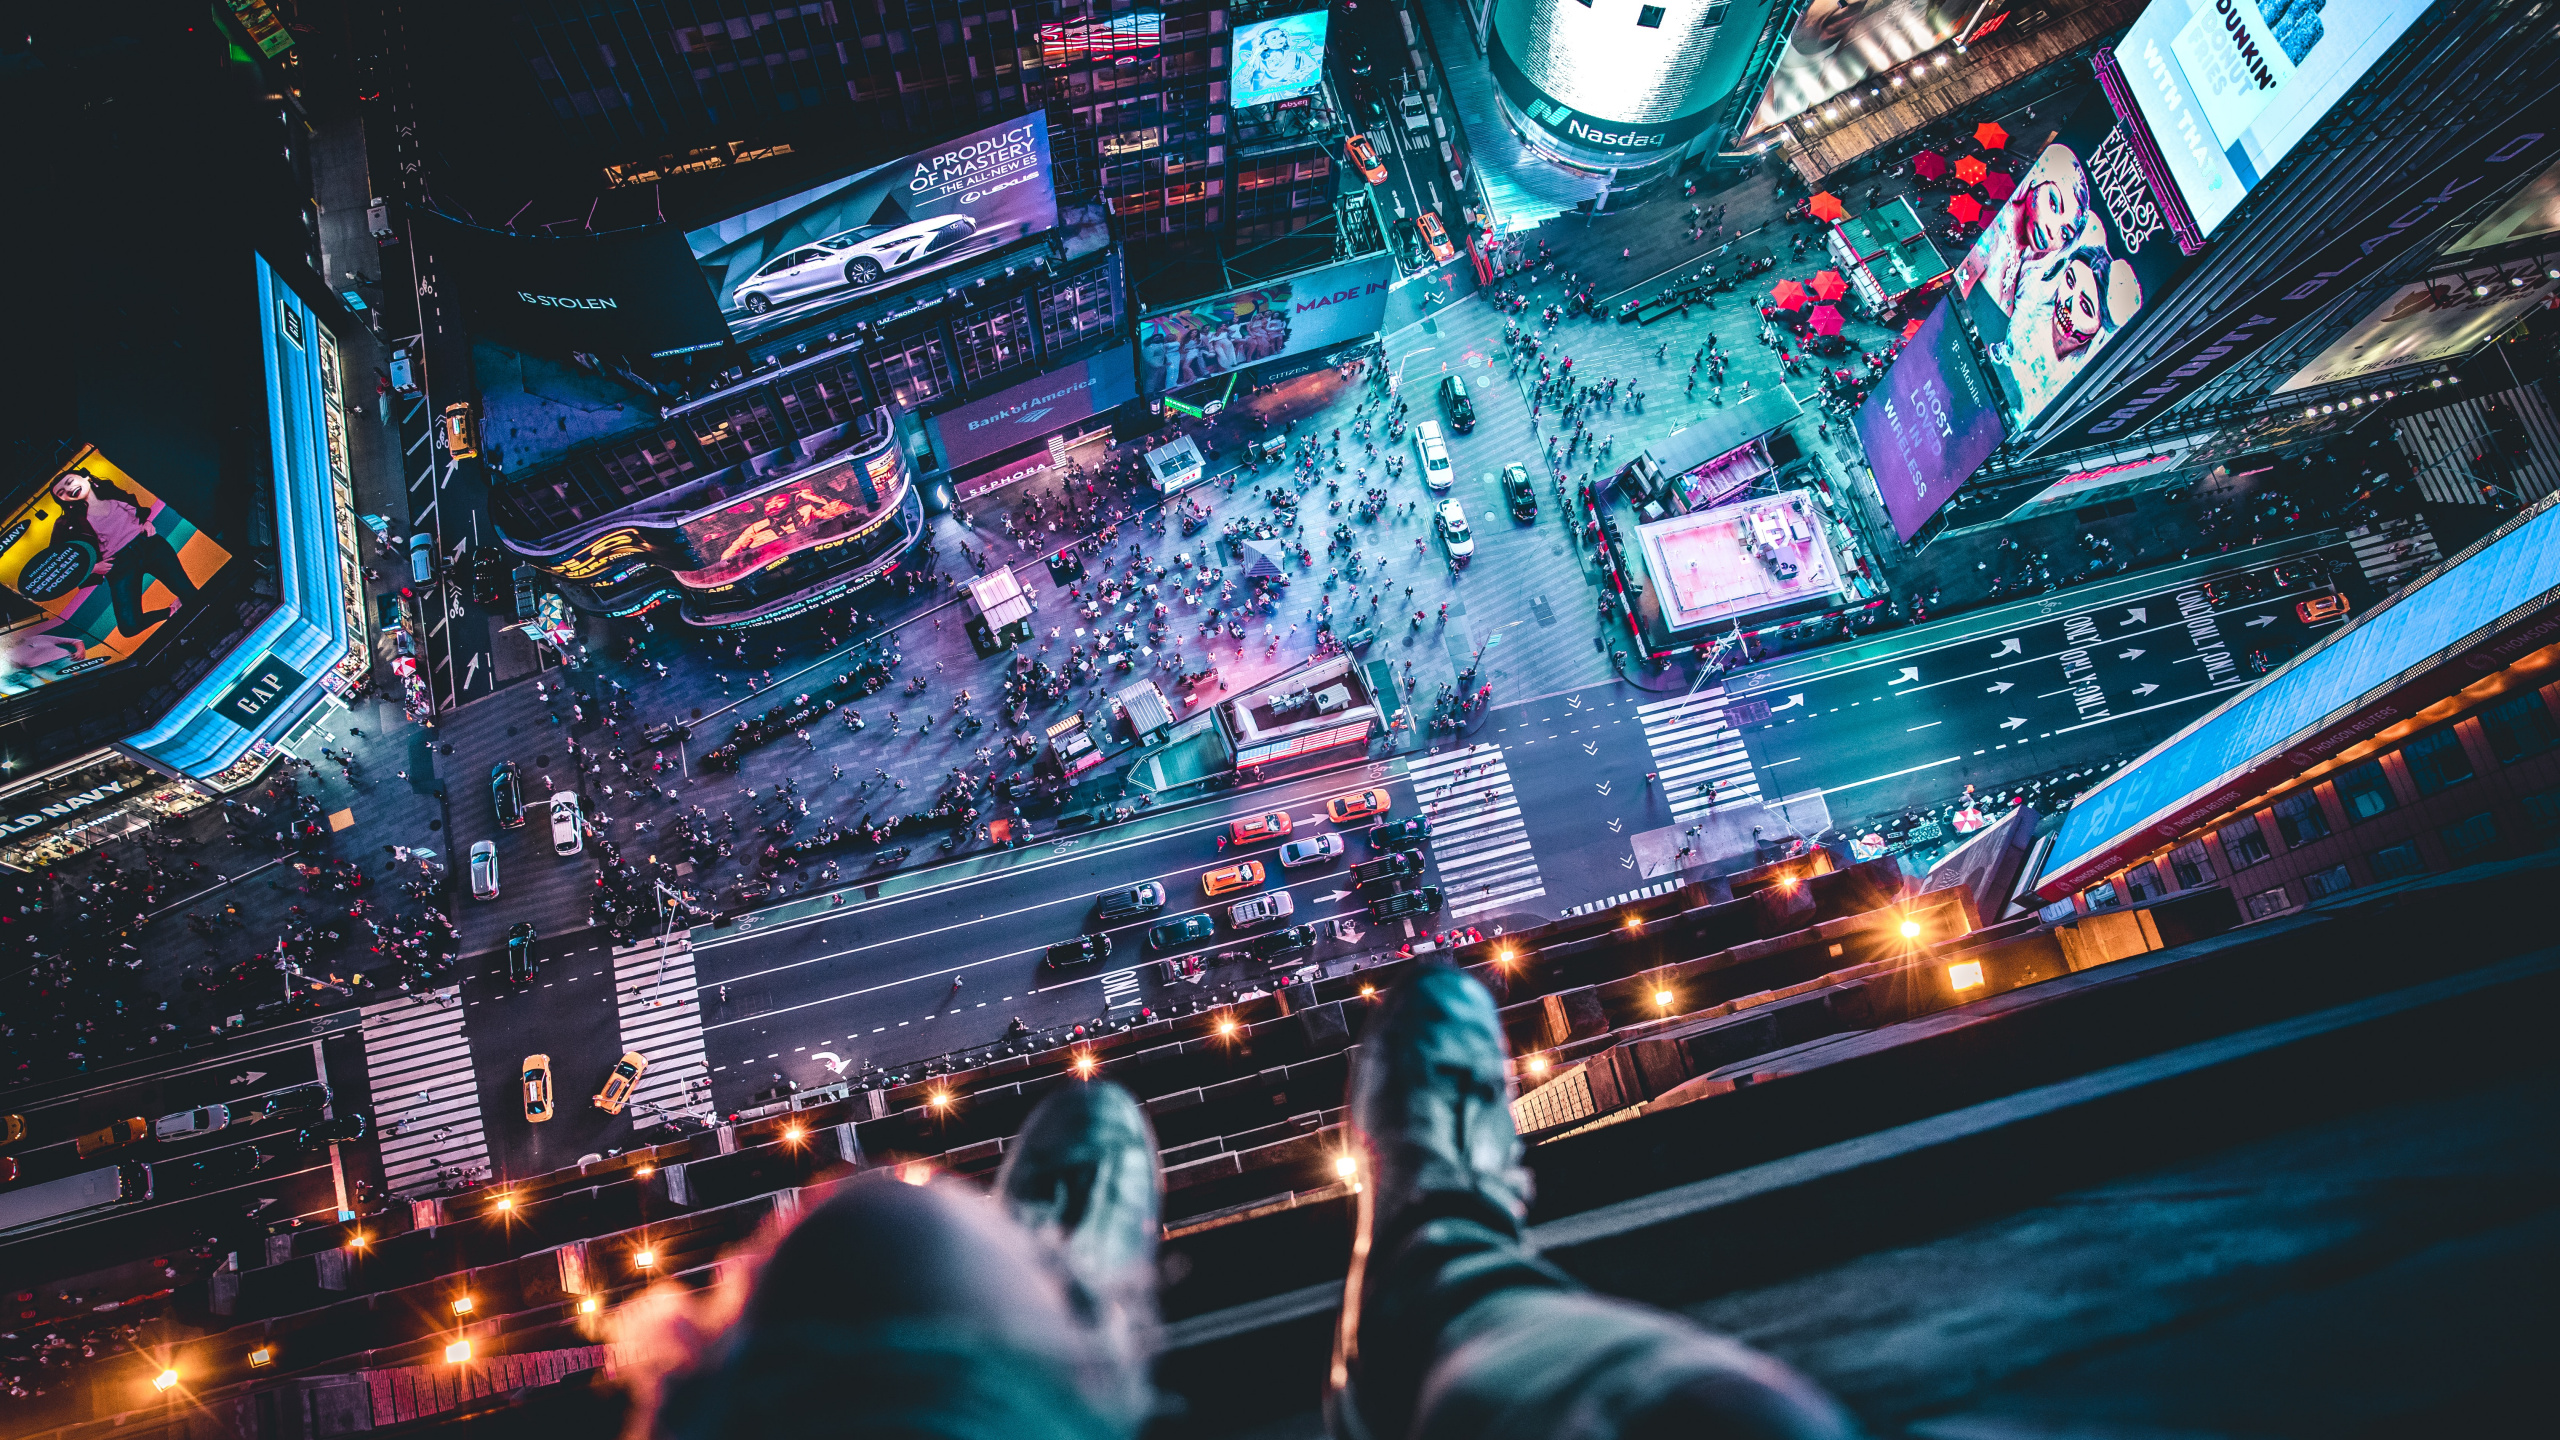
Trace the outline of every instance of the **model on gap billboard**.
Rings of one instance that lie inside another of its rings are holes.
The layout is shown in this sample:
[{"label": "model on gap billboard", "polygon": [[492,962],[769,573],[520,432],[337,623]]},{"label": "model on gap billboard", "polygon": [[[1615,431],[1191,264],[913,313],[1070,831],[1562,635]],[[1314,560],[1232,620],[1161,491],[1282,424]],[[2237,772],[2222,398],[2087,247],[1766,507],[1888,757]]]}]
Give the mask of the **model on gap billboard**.
[{"label": "model on gap billboard", "polygon": [[2048,144],[1957,269],[1958,289],[1988,349],[1992,372],[2021,424],[2031,421],[2052,403],[2088,363],[2144,306],[2147,280],[2165,284],[2184,260],[2167,238],[2161,212],[2112,113],[2097,105],[2093,112],[2109,123],[2085,164],[2080,148],[2060,140]]},{"label": "model on gap billboard", "polygon": [[39,685],[130,658],[164,621],[197,600],[200,588],[232,559],[228,551],[103,457],[95,447],[86,447],[0,525],[0,584],[40,614],[0,634],[0,693],[22,693]]},{"label": "model on gap billboard", "polygon": [[1036,113],[957,138],[947,144],[829,182],[686,234],[686,241],[710,282],[732,336],[742,342],[788,323],[817,320],[874,292],[1057,227],[1045,114]]}]

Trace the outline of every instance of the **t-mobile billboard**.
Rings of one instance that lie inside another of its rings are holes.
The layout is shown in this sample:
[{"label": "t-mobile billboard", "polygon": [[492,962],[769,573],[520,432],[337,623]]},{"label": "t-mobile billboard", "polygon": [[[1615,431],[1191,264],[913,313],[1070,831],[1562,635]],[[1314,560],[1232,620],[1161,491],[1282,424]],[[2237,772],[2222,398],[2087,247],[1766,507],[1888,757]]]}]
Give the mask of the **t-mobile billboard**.
[{"label": "t-mobile billboard", "polygon": [[1045,113],[1036,111],[1021,119],[982,129],[928,150],[806,190],[685,234],[732,334],[743,342],[785,324],[818,320],[884,288],[926,276],[962,260],[1057,227]]},{"label": "t-mobile billboard", "polygon": [[1900,537],[1909,541],[2004,440],[2006,431],[1989,387],[1961,329],[1953,321],[1954,304],[1940,303],[1895,361],[1881,386],[1856,413],[1856,428],[1885,505]]},{"label": "t-mobile billboard", "polygon": [[954,469],[1021,444],[1050,435],[1064,427],[1117,406],[1135,397],[1135,382],[1126,346],[1119,346],[933,417],[946,465]]},{"label": "t-mobile billboard", "polygon": [[1382,253],[1201,300],[1140,318],[1137,328],[1142,388],[1150,395],[1162,395],[1248,367],[1345,343],[1380,330],[1394,270],[1392,256]]}]

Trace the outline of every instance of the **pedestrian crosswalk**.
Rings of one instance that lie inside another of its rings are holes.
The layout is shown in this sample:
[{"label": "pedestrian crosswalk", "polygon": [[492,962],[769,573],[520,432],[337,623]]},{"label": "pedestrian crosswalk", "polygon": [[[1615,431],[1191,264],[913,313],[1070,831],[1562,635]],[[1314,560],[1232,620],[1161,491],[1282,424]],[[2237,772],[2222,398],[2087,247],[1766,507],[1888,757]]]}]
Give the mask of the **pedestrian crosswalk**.
[{"label": "pedestrian crosswalk", "polygon": [[1431,825],[1431,851],[1448,918],[1457,919],[1512,907],[1545,894],[1544,883],[1529,841],[1501,745],[1480,744],[1421,758],[1407,772]]},{"label": "pedestrian crosswalk", "polygon": [[488,1174],[489,1160],[472,1057],[465,1033],[458,986],[363,1007],[361,1025],[372,1103],[381,1134],[381,1156],[387,1192],[395,1198],[428,1194],[477,1182]]},{"label": "pedestrian crosswalk", "polygon": [[622,1050],[639,1052],[650,1062],[632,1096],[630,1109],[637,1124],[654,1120],[646,1107],[675,1112],[700,1101],[707,1088],[707,1063],[693,957],[688,936],[680,932],[664,940],[614,947],[615,993]]},{"label": "pedestrian crosswalk", "polygon": [[1723,688],[1709,686],[1677,699],[1641,705],[1636,709],[1652,755],[1654,774],[1676,820],[1684,821],[1713,810],[1759,801],[1760,786],[1739,733],[1726,723]]},{"label": "pedestrian crosswalk", "polygon": [[1678,878],[1672,878],[1655,884],[1621,893],[1602,900],[1590,902],[1568,908],[1562,912],[1562,918],[1570,918],[1602,911],[1637,900],[1651,898],[1668,893],[1687,882]]},{"label": "pedestrian crosswalk", "polygon": [[1142,1000],[1137,971],[1134,967],[1104,974],[1101,978],[1104,995],[1106,1012],[1141,1006]]},{"label": "pedestrian crosswalk", "polygon": [[2421,515],[2353,529],[2347,533],[2359,564],[2367,579],[2387,591],[2395,589],[2442,560],[2440,549]]}]

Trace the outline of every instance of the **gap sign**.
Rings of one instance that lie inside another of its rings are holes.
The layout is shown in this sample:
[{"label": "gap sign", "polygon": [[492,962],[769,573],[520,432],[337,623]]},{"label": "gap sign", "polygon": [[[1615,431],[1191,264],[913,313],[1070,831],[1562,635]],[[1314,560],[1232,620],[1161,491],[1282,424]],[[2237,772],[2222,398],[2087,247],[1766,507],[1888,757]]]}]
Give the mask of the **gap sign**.
[{"label": "gap sign", "polygon": [[306,677],[294,667],[270,655],[256,665],[212,707],[214,712],[247,730],[255,730],[272,715],[274,707],[298,690]]}]

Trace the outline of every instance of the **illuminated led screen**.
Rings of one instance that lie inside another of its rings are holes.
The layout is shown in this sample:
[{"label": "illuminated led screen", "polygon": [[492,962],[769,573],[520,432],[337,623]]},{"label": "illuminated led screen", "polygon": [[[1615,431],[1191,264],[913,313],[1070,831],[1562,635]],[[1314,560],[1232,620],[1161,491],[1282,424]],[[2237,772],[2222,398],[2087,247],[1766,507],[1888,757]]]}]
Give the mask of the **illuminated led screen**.
[{"label": "illuminated led screen", "polygon": [[1321,83],[1330,12],[1319,10],[1238,26],[1235,31],[1231,86],[1233,104],[1238,109],[1307,94]]}]

